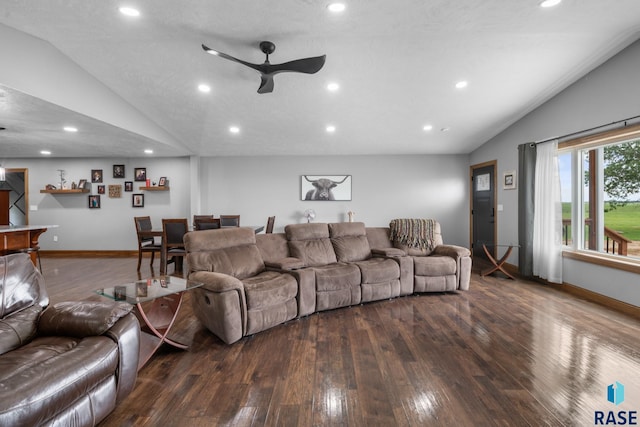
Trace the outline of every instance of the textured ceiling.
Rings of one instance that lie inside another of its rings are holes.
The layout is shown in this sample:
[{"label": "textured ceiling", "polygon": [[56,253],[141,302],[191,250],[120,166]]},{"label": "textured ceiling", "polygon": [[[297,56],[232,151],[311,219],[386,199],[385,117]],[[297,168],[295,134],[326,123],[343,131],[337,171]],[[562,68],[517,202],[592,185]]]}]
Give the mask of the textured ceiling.
[{"label": "textured ceiling", "polygon": [[[118,13],[119,2],[99,0],[3,0],[0,4],[0,23],[14,33],[11,43],[0,40],[0,114],[0,157],[35,157],[41,149],[50,149],[54,156],[141,156],[143,148],[152,148],[158,156],[199,155],[426,154],[468,153],[638,38],[640,29],[640,2],[636,0],[597,1],[593,0],[565,0],[556,8],[540,9],[538,0],[405,0],[401,1],[345,0],[347,11],[335,16],[326,10],[327,2],[308,0],[250,1],[188,0],[129,1],[142,12],[139,18],[128,18]],[[241,65],[202,52],[201,43],[246,61],[262,64],[264,56],[257,47],[260,40],[270,40],[278,46],[270,58],[273,64],[326,53],[326,66],[315,75],[287,73],[276,75],[274,93],[258,95],[259,73]],[[199,83],[207,83],[213,88],[207,95],[196,91]],[[71,123],[80,131],[69,135],[60,129]],[[335,94],[325,88],[330,81],[341,85]],[[463,79],[470,84],[460,91],[453,85]],[[231,124],[240,127],[240,134],[229,134]],[[329,123],[337,128],[332,135],[324,130]],[[42,50],[27,48],[34,39]],[[427,123],[434,127],[428,133],[422,129]],[[64,65],[61,57],[78,67]]]}]

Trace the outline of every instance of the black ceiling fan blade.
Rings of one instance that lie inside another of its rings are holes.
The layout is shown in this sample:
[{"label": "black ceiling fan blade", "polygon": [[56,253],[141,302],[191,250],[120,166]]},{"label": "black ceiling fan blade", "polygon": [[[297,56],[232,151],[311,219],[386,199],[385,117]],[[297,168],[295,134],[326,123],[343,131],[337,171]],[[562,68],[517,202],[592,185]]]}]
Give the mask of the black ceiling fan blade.
[{"label": "black ceiling fan blade", "polygon": [[228,60],[236,62],[251,68],[258,71],[262,72],[262,64],[254,64],[241,60],[219,51],[210,48],[203,44],[202,45],[203,50],[208,53]]},{"label": "black ceiling fan blade", "polygon": [[268,74],[273,74],[283,72],[297,72],[309,74],[313,74],[319,71],[325,65],[326,55],[316,57],[313,57],[295,60],[280,64],[269,65],[268,68],[269,69]]},{"label": "black ceiling fan blade", "polygon": [[273,74],[262,74],[261,77],[261,84],[257,92],[260,94],[269,93],[273,91],[274,87],[274,83]]}]

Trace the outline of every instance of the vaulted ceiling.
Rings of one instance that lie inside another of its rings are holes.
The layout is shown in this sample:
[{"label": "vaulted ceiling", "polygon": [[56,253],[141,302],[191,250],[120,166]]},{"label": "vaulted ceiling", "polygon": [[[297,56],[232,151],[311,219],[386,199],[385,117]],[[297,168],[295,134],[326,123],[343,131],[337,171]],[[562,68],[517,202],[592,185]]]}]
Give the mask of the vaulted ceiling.
[{"label": "vaulted ceiling", "polygon": [[[640,1],[565,0],[552,8],[540,8],[540,0],[400,0],[343,0],[345,11],[334,14],[327,9],[329,1],[301,0],[258,1],[176,0],[3,0],[0,4],[0,128],[0,157],[38,157],[43,149],[55,156],[139,157],[149,148],[158,156],[301,155],[330,154],[467,154],[637,39],[640,34]],[[257,44],[264,39],[276,43],[276,50],[270,57],[271,64],[326,54],[326,65],[315,75],[284,73],[276,75],[274,93],[258,95],[259,74],[243,65],[204,53],[201,43],[251,63],[262,63],[265,59]],[[141,16],[131,18],[118,12],[121,5],[137,8]],[[198,91],[199,84],[209,84],[209,93]],[[327,90],[328,83],[338,83],[337,91]],[[64,132],[63,126],[74,126],[78,132]],[[455,86],[465,80],[467,87]]]}]

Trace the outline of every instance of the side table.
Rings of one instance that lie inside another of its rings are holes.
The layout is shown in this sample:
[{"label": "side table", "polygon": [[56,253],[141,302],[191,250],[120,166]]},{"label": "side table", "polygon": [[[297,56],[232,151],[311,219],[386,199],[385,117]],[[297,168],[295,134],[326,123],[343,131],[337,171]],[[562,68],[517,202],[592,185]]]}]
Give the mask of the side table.
[{"label": "side table", "polygon": [[202,286],[202,283],[196,282],[173,276],[160,276],[112,287],[96,290],[98,294],[117,301],[125,301],[136,306],[134,311],[140,322],[141,328],[140,351],[138,371],[144,366],[160,347],[164,343],[180,349],[188,349],[188,345],[167,337],[174,324],[181,306],[183,294],[188,290]]},{"label": "side table", "polygon": [[[483,243],[482,246],[485,253],[489,260],[493,266],[480,272],[480,276],[483,277],[492,273],[499,270],[506,275],[509,279],[515,280],[515,278],[503,268],[503,266],[510,255],[514,247],[519,247],[519,245],[509,244],[487,244]],[[491,254],[487,247],[487,246],[498,247],[506,247],[507,249],[504,255],[498,260]]]}]

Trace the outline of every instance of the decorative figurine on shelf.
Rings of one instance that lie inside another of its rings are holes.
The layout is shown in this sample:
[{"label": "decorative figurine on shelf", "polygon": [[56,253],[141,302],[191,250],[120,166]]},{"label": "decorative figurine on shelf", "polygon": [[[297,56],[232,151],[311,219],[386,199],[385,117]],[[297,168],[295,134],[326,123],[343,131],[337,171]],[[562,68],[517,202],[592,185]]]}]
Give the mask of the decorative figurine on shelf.
[{"label": "decorative figurine on shelf", "polygon": [[60,189],[64,189],[65,187],[66,182],[67,182],[65,178],[66,171],[61,169],[60,169],[56,171],[58,171],[60,178]]},{"label": "decorative figurine on shelf", "polygon": [[312,209],[307,209],[304,213],[305,217],[307,218],[307,222],[310,223],[316,216],[316,214],[314,210]]},{"label": "decorative figurine on shelf", "polygon": [[348,218],[348,222],[354,222],[354,220],[355,212],[351,211],[348,211],[347,213],[349,220]]},{"label": "decorative figurine on shelf", "polygon": [[75,182],[72,182],[71,187],[71,189],[76,189],[77,187]]}]

